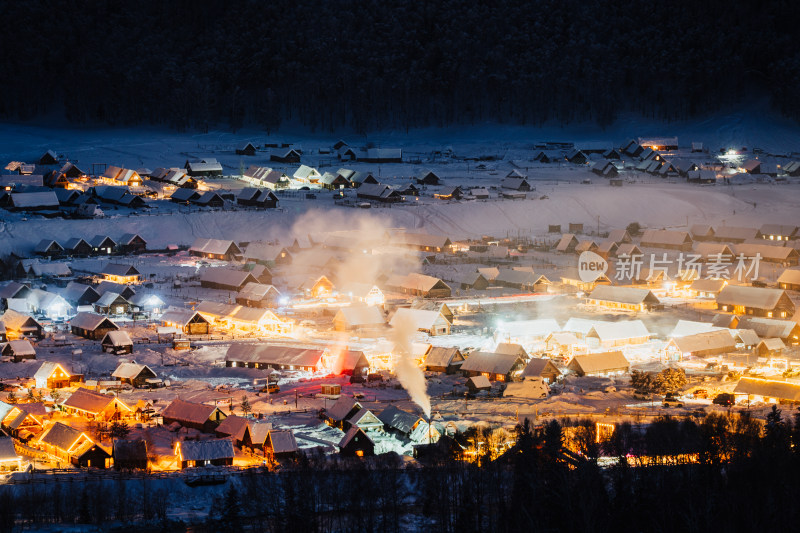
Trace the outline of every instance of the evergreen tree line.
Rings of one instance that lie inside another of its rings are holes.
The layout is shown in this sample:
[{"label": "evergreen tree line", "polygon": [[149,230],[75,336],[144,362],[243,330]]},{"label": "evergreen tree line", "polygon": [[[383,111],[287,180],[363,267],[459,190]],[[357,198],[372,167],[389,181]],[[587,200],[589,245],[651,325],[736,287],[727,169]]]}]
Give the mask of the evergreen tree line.
[{"label": "evergreen tree line", "polygon": [[[367,459],[343,459],[304,455],[297,465],[274,472],[253,470],[231,479],[223,489],[170,489],[141,480],[0,487],[0,531],[16,531],[51,524],[131,524],[127,529],[178,531],[353,532],[397,532],[414,530],[447,533],[527,532],[533,531],[626,532],[792,531],[800,518],[795,496],[800,488],[800,419],[792,421],[775,408],[764,423],[746,415],[711,414],[699,420],[664,417],[641,428],[620,424],[611,439],[597,444],[592,421],[551,422],[535,430],[526,424],[518,427],[515,447],[499,457],[489,451],[473,463],[446,457],[410,467],[394,453]],[[168,518],[171,506],[186,506],[190,500],[193,509],[209,509],[209,514],[188,524]],[[597,460],[600,455],[617,458],[617,464],[605,467]],[[576,454],[565,452],[565,447],[579,451],[583,459],[575,462]],[[646,466],[631,457],[649,456]]]},{"label": "evergreen tree line", "polygon": [[768,96],[775,108],[791,118],[800,119],[800,48],[796,44],[800,3],[789,0],[759,1],[653,2],[601,0],[443,0],[438,2],[361,0],[233,1],[193,0],[129,3],[112,0],[51,2],[46,0],[0,3],[0,16],[6,23],[0,35],[0,64],[4,73],[0,119],[27,119],[61,111],[74,123],[155,124],[180,129],[204,129],[213,124],[254,125],[271,132],[287,119],[321,131],[350,126],[356,130],[468,124],[486,120],[526,124],[585,121],[608,125],[624,110],[664,120],[686,119],[753,97]]}]

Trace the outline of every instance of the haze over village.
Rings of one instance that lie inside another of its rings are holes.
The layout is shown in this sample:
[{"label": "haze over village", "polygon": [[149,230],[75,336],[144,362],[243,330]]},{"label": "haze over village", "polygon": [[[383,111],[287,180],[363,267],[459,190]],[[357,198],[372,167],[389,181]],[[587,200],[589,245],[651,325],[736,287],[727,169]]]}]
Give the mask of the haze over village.
[{"label": "haze over village", "polygon": [[[0,7],[11,26],[0,37],[7,76],[0,101],[0,532],[37,531],[499,532],[536,531],[789,531],[800,518],[793,496],[800,487],[800,157],[796,93],[799,63],[790,22],[799,6],[696,5],[690,9],[588,2],[576,14],[569,4],[397,3],[392,7],[360,2],[232,5],[159,3],[132,10],[106,2],[60,8],[58,27],[75,29],[63,43],[52,21],[54,7],[35,1]],[[109,27],[132,28],[126,47],[100,34]],[[771,31],[745,37],[744,23]]]}]

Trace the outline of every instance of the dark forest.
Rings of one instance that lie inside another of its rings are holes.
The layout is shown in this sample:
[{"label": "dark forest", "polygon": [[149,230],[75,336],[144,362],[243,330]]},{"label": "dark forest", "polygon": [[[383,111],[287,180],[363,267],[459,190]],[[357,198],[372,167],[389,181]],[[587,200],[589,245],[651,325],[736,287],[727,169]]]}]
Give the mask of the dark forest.
[{"label": "dark forest", "polygon": [[800,49],[797,45],[800,3],[786,0],[767,2],[741,1],[670,2],[553,0],[489,2],[481,0],[418,1],[326,0],[217,2],[200,0],[127,2],[30,0],[0,3],[3,84],[0,119],[24,120],[61,115],[74,124],[159,125],[181,130],[201,130],[215,124],[250,125],[273,131],[285,120],[314,130],[396,128],[469,124],[481,121],[527,124],[586,121],[608,126],[621,111],[664,120],[687,119],[756,98],[767,98],[778,112],[800,119]]}]

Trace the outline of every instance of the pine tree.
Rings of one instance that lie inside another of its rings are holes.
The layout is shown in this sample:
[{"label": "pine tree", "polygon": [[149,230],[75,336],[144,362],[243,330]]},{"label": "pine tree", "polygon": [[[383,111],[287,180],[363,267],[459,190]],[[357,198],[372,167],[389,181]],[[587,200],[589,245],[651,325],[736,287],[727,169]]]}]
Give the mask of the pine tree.
[{"label": "pine tree", "polygon": [[252,412],[252,408],[246,395],[243,395],[241,401],[240,408],[243,414],[246,416],[251,412]]},{"label": "pine tree", "polygon": [[110,435],[112,439],[123,439],[127,437],[130,432],[130,429],[127,423],[119,420],[115,420],[112,424],[110,430]]}]

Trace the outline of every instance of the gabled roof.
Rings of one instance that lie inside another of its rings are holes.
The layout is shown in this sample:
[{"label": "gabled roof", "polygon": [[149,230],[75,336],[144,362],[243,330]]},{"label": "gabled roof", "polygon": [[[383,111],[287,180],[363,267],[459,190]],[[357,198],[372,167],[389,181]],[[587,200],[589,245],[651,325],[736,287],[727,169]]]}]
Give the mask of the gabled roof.
[{"label": "gabled roof", "polygon": [[607,301],[628,304],[640,304],[645,303],[660,304],[659,300],[650,290],[646,289],[627,287],[616,287],[605,285],[598,285],[587,298],[594,300]]},{"label": "gabled roof", "polygon": [[692,353],[710,350],[720,351],[734,351],[736,348],[736,343],[730,331],[722,329],[673,338],[670,342],[675,344],[682,353]]},{"label": "gabled roof", "polygon": [[240,248],[231,240],[226,240],[203,238],[197,238],[188,250],[207,254],[222,255],[226,254],[230,249],[233,254],[240,255],[242,252]]},{"label": "gabled roof", "polygon": [[405,434],[410,434],[416,425],[423,418],[416,414],[402,410],[393,405],[391,405],[377,415],[380,421],[389,428],[397,430]]},{"label": "gabled roof", "polygon": [[790,268],[784,270],[778,278],[776,282],[781,283],[796,285],[800,285],[800,268]]},{"label": "gabled roof", "polygon": [[243,440],[247,431],[249,430],[249,419],[235,415],[229,415],[216,427],[215,431],[217,434],[226,435],[232,437],[237,441]]},{"label": "gabled roof", "polygon": [[48,428],[39,436],[38,441],[55,447],[65,451],[71,451],[76,444],[80,441],[82,437],[93,443],[93,441],[86,434],[80,431],[60,422],[56,422]]},{"label": "gabled roof", "polygon": [[53,375],[56,370],[63,373],[67,376],[71,376],[72,374],[66,370],[64,366],[59,363],[51,361],[44,361],[34,375],[34,379],[46,379]]},{"label": "gabled roof", "polygon": [[162,412],[162,417],[197,424],[204,424],[212,415],[217,410],[216,406],[190,402],[179,399],[174,399]]},{"label": "gabled roof", "polygon": [[248,244],[243,254],[244,259],[251,259],[261,261],[276,261],[285,255],[289,255],[288,250],[282,246],[259,241],[255,241]]},{"label": "gabled roof", "polygon": [[643,322],[640,320],[632,320],[628,321],[607,322],[594,324],[587,334],[589,337],[597,336],[601,342],[607,341],[628,339],[632,338],[649,337],[650,334]]},{"label": "gabled roof", "polygon": [[774,380],[769,380],[757,378],[741,378],[733,390],[734,394],[741,394],[754,395],[791,401],[796,402],[800,401],[800,384],[790,382]]},{"label": "gabled roof", "polygon": [[110,322],[114,327],[118,329],[118,326],[112,321],[105,316],[88,312],[80,312],[69,321],[70,326],[92,331],[99,327],[105,321]]},{"label": "gabled roof", "polygon": [[558,375],[562,374],[549,358],[532,358],[528,363],[521,375],[521,377],[540,377],[546,373],[552,373]]},{"label": "gabled roof", "polygon": [[428,353],[425,359],[425,366],[446,367],[455,362],[462,361],[464,360],[459,349],[455,347],[433,347]]},{"label": "gabled roof", "polygon": [[252,362],[278,364],[290,366],[308,366],[315,367],[319,364],[324,352],[323,350],[289,346],[260,343],[252,344],[234,343],[227,349],[225,361]]},{"label": "gabled roof", "polygon": [[358,410],[362,409],[362,405],[356,400],[354,398],[343,395],[326,411],[326,416],[330,419],[339,422],[344,421],[349,413],[354,410],[358,411]]},{"label": "gabled roof", "polygon": [[661,230],[649,229],[644,231],[641,240],[642,246],[651,245],[659,245],[678,246],[686,244],[691,244],[692,240],[688,232],[668,230]]},{"label": "gabled roof", "polygon": [[716,299],[717,304],[726,305],[742,305],[742,306],[768,310],[774,309],[779,303],[781,299],[786,297],[785,291],[780,289],[776,289],[735,285],[727,285],[721,290]]},{"label": "gabled roof", "polygon": [[292,431],[288,429],[281,430],[273,429],[269,431],[267,439],[274,454],[291,453],[298,451],[298,445]]},{"label": "gabled roof", "polygon": [[758,317],[751,317],[747,316],[739,319],[737,326],[738,329],[752,329],[762,338],[776,338],[788,339],[794,330],[800,330],[800,325],[796,322],[792,320],[782,320]]},{"label": "gabled roof", "polygon": [[100,272],[100,274],[108,275],[123,276],[137,276],[141,273],[132,265],[127,264],[111,263],[107,263]]},{"label": "gabled roof", "polygon": [[582,370],[585,374],[608,372],[625,368],[629,368],[630,364],[621,351],[609,351],[611,352],[598,353],[575,356],[568,366],[572,369],[575,365]]},{"label": "gabled roof", "polygon": [[280,292],[272,285],[264,284],[253,282],[249,282],[237,293],[237,298],[255,301],[262,301],[268,294],[273,293],[279,296]]},{"label": "gabled roof", "polygon": [[120,363],[111,375],[115,378],[120,379],[135,379],[143,373],[149,377],[156,377],[156,373],[146,365],[133,362],[128,362],[124,363]]},{"label": "gabled roof", "polygon": [[168,322],[184,326],[190,323],[195,316],[197,316],[201,318],[204,323],[208,321],[197,312],[189,309],[173,307],[170,307],[161,315],[160,320],[163,322]]},{"label": "gabled roof", "polygon": [[567,234],[563,234],[556,247],[556,251],[564,252],[568,250],[571,245],[577,246],[578,242],[577,237],[573,234],[569,233]]},{"label": "gabled roof", "polygon": [[370,438],[368,434],[364,432],[360,427],[354,426],[349,429],[338,443],[338,447],[343,448],[347,446],[356,436],[360,434],[362,436],[367,440],[374,443],[374,441]]},{"label": "gabled roof", "polygon": [[755,228],[729,226],[720,226],[715,229],[714,238],[721,241],[735,241],[737,240],[742,241],[757,238],[760,232]]},{"label": "gabled roof", "polygon": [[204,268],[200,275],[201,282],[206,282],[237,287],[242,287],[249,282],[257,282],[251,272],[225,268],[214,267]]},{"label": "gabled roof", "polygon": [[102,338],[101,344],[109,344],[113,346],[132,346],[133,342],[127,332],[122,330],[113,330],[115,331],[110,331]]},{"label": "gabled roof", "polygon": [[497,374],[509,374],[515,365],[522,364],[523,360],[519,355],[500,354],[492,352],[486,352],[476,351],[469,354],[465,361],[461,366],[461,371],[482,372]]},{"label": "gabled roof", "polygon": [[66,400],[62,402],[62,406],[75,409],[89,413],[96,414],[101,412],[107,408],[113,403],[127,410],[131,410],[126,405],[119,400],[115,396],[103,394],[83,388],[79,388],[69,396]]},{"label": "gabled roof", "polygon": [[176,444],[176,454],[184,461],[208,461],[220,459],[234,458],[234,450],[232,441],[227,438],[222,439],[217,439],[197,441],[181,441]]},{"label": "gabled roof", "polygon": [[0,318],[0,322],[4,323],[7,330],[19,330],[24,327],[29,326],[34,326],[38,328],[42,328],[41,324],[32,317],[28,315],[20,313],[11,309],[7,309]]}]

